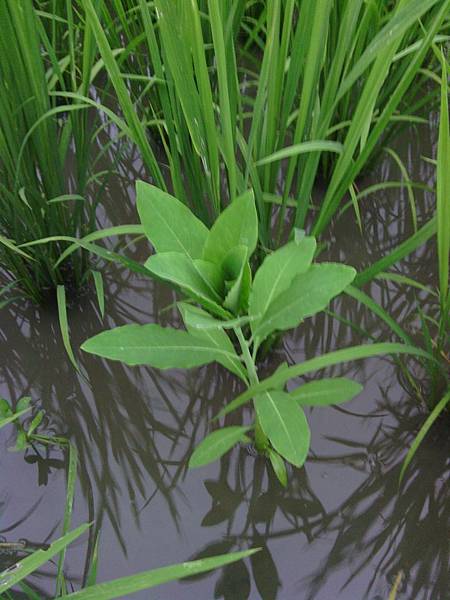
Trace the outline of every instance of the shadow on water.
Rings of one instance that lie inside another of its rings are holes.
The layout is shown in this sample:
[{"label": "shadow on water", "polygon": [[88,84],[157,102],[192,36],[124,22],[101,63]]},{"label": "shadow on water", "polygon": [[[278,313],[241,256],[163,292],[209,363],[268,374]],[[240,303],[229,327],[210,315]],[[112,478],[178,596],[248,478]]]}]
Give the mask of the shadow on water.
[{"label": "shadow on water", "polygon": [[[79,452],[79,474],[73,522],[94,521],[89,538],[76,542],[68,553],[67,577],[76,586],[86,574],[86,559],[98,531],[100,535],[99,580],[105,580],[174,562],[255,546],[263,548],[247,562],[234,563],[222,570],[153,590],[152,598],[196,599],[203,598],[286,600],[387,600],[395,579],[402,577],[397,600],[443,600],[448,598],[449,435],[435,427],[410,466],[399,494],[398,479],[403,457],[424,417],[420,404],[403,390],[396,366],[389,356],[331,368],[326,374],[344,374],[364,383],[364,393],[343,407],[309,410],[312,435],[311,453],[305,468],[291,470],[287,489],[281,488],[263,461],[245,447],[234,450],[217,463],[189,472],[186,464],[194,446],[210,430],[212,417],[240,391],[239,384],[219,367],[212,366],[185,372],[126,367],[77,352],[82,374],[77,374],[67,361],[60,338],[55,310],[16,306],[1,313],[0,342],[2,350],[0,393],[15,402],[25,394],[46,411],[46,429],[71,438]],[[64,457],[55,448],[48,456],[5,452],[14,439],[10,427],[0,432],[0,535],[10,541],[25,538],[44,543],[56,537],[61,526],[65,494]],[[155,322],[178,325],[172,291],[109,265],[104,268],[107,314],[103,322],[89,293],[70,309],[71,338],[74,349],[99,330],[131,322]],[[367,198],[362,205],[363,236],[352,218],[341,217],[330,230],[328,247],[320,259],[342,260],[364,268],[406,238],[412,231],[408,211],[406,190],[389,190]],[[352,299],[343,297],[330,308],[342,318],[341,322],[326,313],[308,321],[284,339],[260,368],[270,373],[283,359],[292,362],[365,341],[394,339],[388,329]],[[432,313],[434,309],[427,298],[394,282],[380,281],[370,285],[370,292],[413,336],[417,304]],[[129,166],[122,169],[105,223],[137,222],[136,213],[124,199],[131,193],[133,179],[140,176],[140,165],[131,154]],[[434,281],[435,252],[430,244],[403,261],[400,270],[426,284]],[[48,564],[33,581],[43,598],[56,569]],[[428,193],[417,194],[418,217],[421,223],[432,214],[432,200]],[[128,246],[127,252],[139,261],[146,257],[148,249],[142,242]],[[383,161],[373,180],[398,178]],[[227,416],[227,424],[245,422],[250,414],[247,409]],[[412,163],[408,165],[425,182],[432,184],[430,172]],[[408,359],[407,368],[419,374],[415,361]],[[145,591],[132,597],[147,599]]]}]

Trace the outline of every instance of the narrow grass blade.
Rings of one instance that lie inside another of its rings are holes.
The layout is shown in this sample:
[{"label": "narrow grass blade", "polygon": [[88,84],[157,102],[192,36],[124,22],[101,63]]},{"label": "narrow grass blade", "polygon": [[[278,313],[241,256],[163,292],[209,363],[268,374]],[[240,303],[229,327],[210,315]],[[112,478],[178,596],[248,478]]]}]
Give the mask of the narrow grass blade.
[{"label": "narrow grass blade", "polygon": [[[77,477],[78,453],[76,447],[69,442],[67,447],[68,453],[68,466],[67,477],[66,500],[63,523],[63,536],[68,533],[70,528],[72,515],[76,481]],[[64,564],[66,552],[65,546],[61,551],[58,562],[56,582],[56,597],[64,590]]]},{"label": "narrow grass blade", "polygon": [[17,563],[13,569],[4,571],[0,574],[0,594],[2,594],[16,585],[51,559],[84,533],[89,528],[89,524],[83,524],[71,532],[60,538],[51,544],[48,550],[39,550],[27,557]]},{"label": "narrow grass blade", "polygon": [[348,295],[367,307],[375,314],[382,319],[399,338],[406,344],[413,345],[411,338],[407,335],[394,319],[376,302],[369,296],[354,286],[350,285],[343,291]]},{"label": "narrow grass blade", "polygon": [[125,118],[132,132],[133,138],[141,151],[144,162],[150,170],[157,183],[158,187],[165,189],[165,183],[159,166],[147,137],[145,126],[141,122],[136,112],[121,74],[116,60],[111,48],[107,37],[91,0],[84,0],[83,5],[86,12],[86,18],[94,35],[111,81],[116,93]]},{"label": "narrow grass blade", "polygon": [[105,305],[104,286],[102,274],[98,271],[91,270],[92,277],[93,277],[99,308],[102,319],[105,313]]},{"label": "narrow grass blade", "polygon": [[86,587],[90,587],[96,584],[97,579],[98,561],[98,553],[100,537],[100,532],[96,536],[93,550],[90,562],[90,566],[86,580]]},{"label": "narrow grass blade", "polygon": [[57,299],[59,323],[64,346],[65,349],[70,361],[76,370],[79,371],[79,367],[75,358],[71,345],[67,315],[66,294],[64,285],[57,285]]},{"label": "narrow grass blade", "polygon": [[437,234],[440,290],[441,302],[442,310],[446,310],[448,301],[449,258],[450,246],[450,137],[449,120],[447,64],[444,56],[442,52],[441,57],[442,67],[440,117],[437,159],[437,188],[436,192],[437,196],[437,206],[436,210],[437,220]]},{"label": "narrow grass blade", "polygon": [[347,348],[328,353],[274,373],[273,375],[257,384],[252,386],[236,398],[226,407],[220,411],[216,418],[219,418],[235,410],[246,403],[256,395],[269,389],[278,389],[289,380],[306,374],[315,371],[344,362],[363,359],[380,355],[399,354],[408,354],[434,360],[425,350],[411,346],[397,343],[376,343],[374,344],[360,345]]},{"label": "narrow grass blade", "polygon": [[27,408],[14,414],[8,417],[7,417],[0,419],[0,429],[5,426],[11,423],[12,423],[18,419],[30,410],[30,408]]},{"label": "narrow grass blade", "polygon": [[272,154],[258,160],[255,164],[256,166],[260,166],[288,158],[294,157],[305,153],[326,151],[340,154],[342,151],[342,143],[323,140],[313,140],[286,147]]},{"label": "narrow grass blade", "polygon": [[352,283],[356,287],[361,287],[368,282],[403,258],[411,253],[431,238],[437,232],[437,223],[436,216],[433,216],[427,223],[414,234],[404,242],[395,248],[391,253],[374,263],[369,267],[357,275]]},{"label": "narrow grass blade", "polygon": [[399,478],[399,485],[402,482],[405,472],[409,465],[418,448],[428,432],[436,420],[449,403],[450,401],[450,389],[435,407],[425,421],[411,446],[403,463]]},{"label": "narrow grass blade", "polygon": [[260,549],[252,549],[246,551],[240,552],[187,562],[157,569],[122,578],[109,582],[98,584],[68,595],[67,594],[66,599],[81,600],[108,600],[127,597],[128,595],[142,590],[147,589],[178,579],[206,572],[224,566],[255,554]]}]

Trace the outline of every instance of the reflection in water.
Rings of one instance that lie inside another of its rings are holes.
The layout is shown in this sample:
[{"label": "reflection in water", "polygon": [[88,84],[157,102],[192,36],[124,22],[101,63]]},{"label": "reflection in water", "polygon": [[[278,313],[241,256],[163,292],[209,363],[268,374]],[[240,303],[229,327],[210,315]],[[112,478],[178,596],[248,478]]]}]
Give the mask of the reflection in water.
[{"label": "reflection in water", "polygon": [[[390,357],[333,367],[326,375],[346,374],[366,384],[362,395],[343,407],[311,410],[312,448],[306,468],[291,470],[287,489],[281,487],[261,459],[244,446],[204,469],[187,471],[187,460],[198,441],[210,430],[212,417],[240,391],[239,384],[221,368],[212,366],[187,372],[129,368],[88,355],[79,356],[82,375],[75,373],[65,356],[54,310],[15,306],[0,314],[0,343],[3,351],[0,369],[0,393],[14,401],[28,394],[46,410],[53,433],[69,437],[79,451],[80,474],[74,509],[74,523],[94,521],[88,540],[79,541],[68,554],[68,578],[76,584],[86,574],[86,557],[100,531],[99,579],[103,580],[178,561],[256,546],[263,549],[248,561],[154,591],[151,598],[190,598],[344,600],[387,599],[396,576],[403,573],[398,600],[445,600],[448,587],[448,450],[448,437],[434,430],[409,468],[401,494],[397,493],[401,460],[423,418],[416,401],[405,395]],[[60,457],[10,454],[5,451],[12,441],[10,429],[0,432],[0,536],[48,541],[60,533],[66,487]],[[83,297],[69,313],[73,348],[102,329],[132,322],[178,323],[172,291],[107,264],[105,274],[107,316],[102,323],[92,297]],[[406,191],[391,190],[362,200],[363,236],[351,217],[336,222],[329,234],[329,246],[319,259],[341,260],[364,268],[403,240],[411,231],[411,221],[397,216],[409,212]],[[352,299],[343,297],[325,313],[308,321],[281,342],[261,366],[261,373],[271,373],[281,361],[292,362],[371,339],[388,341],[393,333]],[[383,281],[370,285],[370,293],[414,336],[413,316],[419,302],[431,314],[434,309],[429,299],[396,283]],[[120,163],[114,198],[101,222],[114,224],[138,221],[132,204],[121,201],[129,195],[142,169],[131,148],[127,164]],[[400,270],[426,284],[434,280],[435,255],[431,244],[404,260]],[[433,207],[428,193],[417,194],[418,222],[430,217]],[[126,252],[138,261],[149,253],[145,242],[128,245]],[[53,570],[49,565],[37,581],[40,589],[48,589]],[[228,415],[227,424],[247,422],[246,410]],[[386,180],[399,177],[385,161],[379,169]],[[430,171],[420,171],[421,180],[432,185]],[[416,362],[408,360],[408,368],[416,370]],[[145,592],[134,597],[149,598]]]},{"label": "reflection in water", "polygon": [[337,571],[348,570],[348,577],[343,586],[350,585],[369,565],[373,565],[373,575],[367,581],[367,598],[376,585],[377,576],[382,572],[392,585],[398,573],[402,574],[403,587],[398,598],[448,599],[449,589],[449,562],[448,525],[450,521],[450,508],[448,486],[450,470],[448,425],[435,428],[418,452],[413,467],[407,471],[399,494],[399,476],[405,447],[409,446],[423,419],[416,411],[415,406],[408,402],[394,408],[384,392],[385,400],[380,403],[379,410],[390,413],[393,423],[379,428],[370,446],[356,444],[348,439],[332,438],[344,451],[339,454],[317,456],[314,460],[322,464],[339,461],[356,466],[364,454],[370,453],[373,464],[372,472],[337,509],[329,513],[316,531],[317,536],[334,533],[333,545],[325,560],[305,581],[308,600],[320,597],[321,585]]}]

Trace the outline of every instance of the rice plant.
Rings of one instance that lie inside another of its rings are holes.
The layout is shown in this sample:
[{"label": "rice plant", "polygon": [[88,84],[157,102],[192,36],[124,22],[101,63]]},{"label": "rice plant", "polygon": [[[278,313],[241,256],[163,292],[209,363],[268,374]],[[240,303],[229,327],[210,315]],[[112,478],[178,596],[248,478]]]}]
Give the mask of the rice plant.
[{"label": "rice plant", "polygon": [[[293,207],[296,227],[310,226],[314,235],[321,235],[360,173],[388,139],[395,126],[415,120],[423,105],[428,109],[436,94],[426,92],[426,83],[434,73],[421,67],[432,60],[431,45],[436,39],[447,39],[449,2],[406,0],[398,3],[334,2],[330,0],[315,3],[294,0],[248,3],[212,0],[208,3],[156,0],[154,4],[119,2],[121,15],[143,32],[151,67],[137,75],[149,84],[148,94],[135,96],[131,87],[126,88],[118,57],[120,40],[114,34],[115,20],[104,2],[97,10],[91,0],[81,2],[134,142],[138,145],[150,176],[161,189],[172,186],[176,197],[189,204],[204,221],[210,224],[227,203],[251,186],[255,191],[259,220],[259,237],[263,247],[277,247],[285,234],[286,212]],[[324,172],[330,181],[322,204],[316,207],[311,202],[312,189]],[[169,173],[164,177],[147,136],[147,125],[161,145]],[[273,217],[279,218],[275,233],[272,228]]]},{"label": "rice plant", "polygon": [[[448,410],[450,399],[450,359],[448,346],[450,325],[449,259],[450,245],[450,137],[448,91],[448,64],[443,51],[434,47],[441,64],[439,129],[436,161],[436,211],[431,221],[424,226],[388,256],[381,259],[355,278],[356,287],[349,286],[346,292],[364,305],[385,322],[396,336],[406,343],[415,345],[426,350],[427,354],[419,359],[423,369],[423,375],[420,379],[403,364],[402,373],[409,390],[415,395],[428,410],[429,414],[416,437],[406,457],[401,473],[401,478],[426,434],[441,414]],[[393,282],[413,288],[433,299],[435,308],[433,314],[425,312],[420,306],[416,310],[420,325],[420,334],[414,337],[403,329],[386,310],[358,288],[375,278]],[[434,289],[401,274],[388,271],[387,269],[436,234],[438,286]]]},{"label": "rice plant", "polygon": [[[90,162],[93,158],[92,129],[96,124],[81,103],[61,103],[54,90],[88,91],[95,56],[91,35],[74,26],[71,3],[67,3],[63,21],[64,35],[56,35],[61,29],[61,15],[41,14],[30,0],[0,2],[0,21],[2,29],[0,44],[0,254],[2,282],[9,292],[23,295],[39,303],[61,283],[70,287],[79,286],[87,272],[86,256],[75,256],[59,270],[53,266],[68,242],[60,241],[21,249],[19,245],[35,240],[60,236],[77,237],[94,229],[96,202],[90,199],[92,184]],[[60,37],[64,37],[64,51],[59,47]]]}]

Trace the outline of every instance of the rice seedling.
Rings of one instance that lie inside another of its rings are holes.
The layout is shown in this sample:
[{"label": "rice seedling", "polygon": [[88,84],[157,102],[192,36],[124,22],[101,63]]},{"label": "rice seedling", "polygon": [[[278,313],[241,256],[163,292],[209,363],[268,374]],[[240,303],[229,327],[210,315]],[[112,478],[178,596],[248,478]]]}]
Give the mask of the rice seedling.
[{"label": "rice seedling", "polygon": [[[318,3],[268,0],[262,3],[217,2],[193,2],[156,0],[154,4],[119,2],[121,20],[144,33],[151,69],[139,74],[151,84],[147,94],[134,95],[132,87],[126,88],[118,57],[122,43],[113,32],[115,22],[104,2],[97,10],[91,0],[81,2],[134,142],[138,145],[149,174],[161,189],[172,186],[177,198],[190,205],[203,222],[210,224],[227,204],[251,186],[254,190],[259,218],[259,238],[264,248],[278,247],[285,233],[287,206],[294,206],[296,227],[311,226],[314,235],[322,234],[356,179],[396,127],[415,120],[423,105],[428,107],[437,95],[423,90],[434,71],[422,68],[425,61],[430,64],[432,41],[444,39],[449,2],[406,0],[399,3],[327,2]],[[147,125],[161,142],[169,180],[165,182],[146,133]],[[321,164],[330,182],[322,204],[313,208],[310,194],[321,173]],[[278,217],[277,231],[272,230],[273,217]]]},{"label": "rice seedling", "polygon": [[[259,549],[253,549],[245,551],[230,553],[225,555],[185,562],[139,573],[129,576],[102,583],[93,583],[75,592],[54,595],[54,599],[63,597],[84,600],[110,600],[116,598],[123,598],[129,594],[148,589],[179,579],[210,571],[250,556],[256,553]],[[6,600],[11,597],[8,590],[19,587],[30,600],[34,600],[39,597],[30,586],[24,583],[25,579],[58,554],[64,551],[74,541],[88,530],[90,524],[83,524],[55,541],[45,550],[37,550],[8,569],[0,574],[0,598]]]},{"label": "rice seedling", "polygon": [[[63,235],[75,237],[85,235],[95,227],[95,211],[98,200],[91,200],[92,184],[90,163],[93,149],[92,136],[97,124],[87,112],[87,105],[79,102],[61,103],[54,94],[56,90],[70,90],[81,94],[87,93],[91,80],[95,55],[90,33],[74,26],[72,3],[65,3],[64,16],[39,11],[30,0],[2,2],[0,8],[2,31],[0,43],[0,78],[2,89],[0,96],[0,248],[1,276],[5,298],[3,305],[18,295],[23,295],[37,303],[43,301],[60,284],[66,284],[68,288],[78,288],[87,277],[88,264],[87,255],[75,255],[60,269],[54,269],[55,262],[68,243],[63,241],[37,245],[23,251],[19,245],[33,240]],[[64,50],[59,46],[64,37]],[[64,35],[60,34],[62,19]]]},{"label": "rice seedling", "polygon": [[[426,350],[427,356],[420,359],[425,376],[419,382],[406,366],[402,366],[402,371],[408,386],[430,412],[408,452],[400,475],[400,480],[423,439],[436,420],[447,408],[450,401],[449,385],[450,359],[448,352],[448,338],[450,326],[450,294],[448,285],[450,234],[450,140],[448,94],[448,66],[443,52],[436,50],[441,62],[442,73],[440,80],[440,115],[436,167],[436,212],[434,218],[389,255],[383,258],[364,272],[358,275],[354,282],[359,287],[375,278],[388,281],[393,281],[416,289],[435,299],[437,307],[437,314],[427,314],[419,307],[417,311],[420,323],[420,336],[416,341],[395,322],[385,309],[362,291],[350,285],[346,292],[371,310],[387,324],[395,335],[407,344],[414,344]],[[437,238],[437,256],[438,290],[427,287],[411,278],[385,270],[436,234]]]},{"label": "rice seedling", "polygon": [[252,276],[251,266],[258,239],[258,222],[255,201],[251,191],[238,197],[225,209],[209,229],[176,198],[149,184],[137,182],[138,210],[145,233],[156,252],[143,265],[149,275],[173,285],[186,299],[177,304],[187,330],[164,328],[156,324],[122,326],[96,335],[81,346],[84,351],[131,365],[149,365],[160,369],[196,367],[216,361],[240,378],[248,389],[228,405],[219,416],[223,416],[253,399],[255,418],[251,425],[220,427],[205,438],[191,456],[190,467],[201,466],[219,458],[236,444],[250,441],[249,432],[257,450],[269,459],[280,482],[286,485],[287,477],[284,461],[298,467],[302,466],[307,458],[310,436],[309,427],[302,407],[327,405],[347,401],[360,392],[362,386],[348,379],[327,379],[302,385],[289,392],[285,391],[287,380],[340,362],[385,353],[409,353],[428,357],[428,352],[401,344],[379,344],[354,347],[321,356],[291,367],[283,365],[267,379],[259,381],[257,367],[258,352],[274,333],[295,328],[302,320],[319,312],[351,283],[356,273],[352,267],[334,263],[312,263],[316,248],[315,239],[297,231],[293,240],[268,256]]}]

